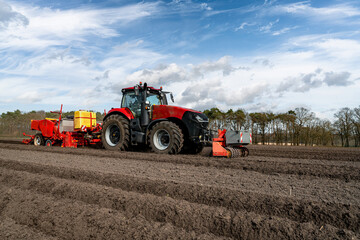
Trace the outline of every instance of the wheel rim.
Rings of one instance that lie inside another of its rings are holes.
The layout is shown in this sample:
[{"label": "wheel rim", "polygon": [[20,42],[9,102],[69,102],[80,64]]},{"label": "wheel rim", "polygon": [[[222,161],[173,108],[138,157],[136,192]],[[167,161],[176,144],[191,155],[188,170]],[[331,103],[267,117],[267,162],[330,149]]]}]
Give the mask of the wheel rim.
[{"label": "wheel rim", "polygon": [[51,145],[52,147],[52,143],[51,140],[47,140],[46,142],[46,146],[50,147]]},{"label": "wheel rim", "polygon": [[41,144],[41,140],[39,136],[36,136],[34,140],[34,145],[39,146]]},{"label": "wheel rim", "polygon": [[115,124],[111,124],[113,125],[108,126],[105,132],[105,138],[108,145],[112,146],[116,146],[120,141],[121,134],[120,133],[120,128]]},{"label": "wheel rim", "polygon": [[156,148],[160,150],[164,150],[167,149],[170,144],[170,136],[169,132],[163,129],[161,129],[156,131],[153,137],[153,141]]}]

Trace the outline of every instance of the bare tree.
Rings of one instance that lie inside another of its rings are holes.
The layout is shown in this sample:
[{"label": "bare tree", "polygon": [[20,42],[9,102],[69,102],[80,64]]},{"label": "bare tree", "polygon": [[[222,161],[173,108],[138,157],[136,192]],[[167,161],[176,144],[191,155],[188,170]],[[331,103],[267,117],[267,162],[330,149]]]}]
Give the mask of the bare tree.
[{"label": "bare tree", "polygon": [[350,141],[352,126],[352,121],[353,111],[349,108],[346,107],[341,109],[336,113],[334,115],[335,119],[336,117],[335,125],[337,128],[342,141],[342,146],[347,147],[351,146],[350,145]]},{"label": "bare tree", "polygon": [[303,127],[310,127],[306,125],[310,123],[308,122],[313,119],[315,115],[314,114],[313,112],[310,112],[310,110],[302,107],[300,108],[296,108],[295,111],[296,118],[295,121],[295,127],[294,125],[295,131],[295,140],[296,145],[298,145],[302,142],[301,140],[307,139],[307,135],[306,131],[304,131]]},{"label": "bare tree", "polygon": [[358,108],[354,108],[353,113],[352,124],[353,122],[355,137],[355,146],[358,147],[360,146],[360,105]]}]

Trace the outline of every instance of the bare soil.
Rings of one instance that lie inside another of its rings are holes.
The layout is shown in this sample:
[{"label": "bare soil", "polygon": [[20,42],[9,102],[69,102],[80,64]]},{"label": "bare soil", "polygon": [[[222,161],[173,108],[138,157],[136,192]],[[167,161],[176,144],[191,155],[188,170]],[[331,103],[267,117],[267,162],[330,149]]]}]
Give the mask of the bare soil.
[{"label": "bare soil", "polygon": [[204,157],[197,155],[160,155],[143,152],[114,152],[101,149],[81,148],[77,149],[54,147],[35,147],[2,140],[0,144],[0,239],[360,239],[360,149],[328,148],[277,146],[249,146],[250,157],[233,159]]}]

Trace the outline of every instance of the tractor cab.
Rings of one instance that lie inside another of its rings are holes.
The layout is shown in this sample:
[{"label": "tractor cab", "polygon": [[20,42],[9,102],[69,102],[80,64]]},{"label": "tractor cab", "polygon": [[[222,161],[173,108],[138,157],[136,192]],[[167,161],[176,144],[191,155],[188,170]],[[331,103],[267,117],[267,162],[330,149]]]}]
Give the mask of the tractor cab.
[{"label": "tractor cab", "polygon": [[170,99],[174,102],[172,93],[163,91],[161,86],[159,89],[141,83],[131,87],[122,89],[123,97],[121,103],[121,108],[112,108],[106,115],[103,120],[102,141],[105,148],[115,150],[125,150],[137,145],[148,145],[154,152],[176,154],[182,151],[189,149],[194,152],[198,151],[202,148],[205,141],[207,141],[209,135],[208,126],[208,118],[202,113],[194,110],[176,106],[168,105],[166,93],[170,95]]},{"label": "tractor cab", "polygon": [[[168,104],[166,96],[166,93],[170,93],[168,92],[164,92],[163,93],[162,88],[158,89],[151,87],[144,86],[147,88],[147,92],[145,101],[143,101],[144,96],[144,95],[140,94],[139,88],[143,87],[141,83],[140,86],[136,86],[131,88],[124,88],[122,91],[123,95],[121,103],[121,108],[126,108],[130,109],[135,119],[136,118],[140,118],[141,116],[141,103],[144,102],[147,108],[149,109],[154,105],[166,105]],[[171,96],[173,95],[170,92]]]}]

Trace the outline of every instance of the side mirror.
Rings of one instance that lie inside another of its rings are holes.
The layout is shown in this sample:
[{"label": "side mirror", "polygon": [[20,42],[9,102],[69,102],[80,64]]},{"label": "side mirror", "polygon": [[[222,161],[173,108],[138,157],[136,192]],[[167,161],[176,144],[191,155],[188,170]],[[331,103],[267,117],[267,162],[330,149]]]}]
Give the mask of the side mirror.
[{"label": "side mirror", "polygon": [[139,87],[137,85],[134,87],[135,95],[138,96],[139,94]]},{"label": "side mirror", "polygon": [[173,102],[174,102],[174,98],[172,93],[170,93],[170,97],[172,101]]}]

